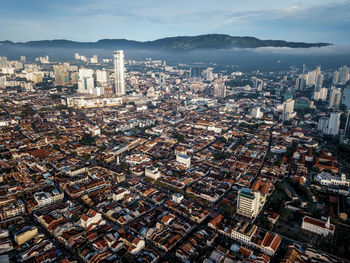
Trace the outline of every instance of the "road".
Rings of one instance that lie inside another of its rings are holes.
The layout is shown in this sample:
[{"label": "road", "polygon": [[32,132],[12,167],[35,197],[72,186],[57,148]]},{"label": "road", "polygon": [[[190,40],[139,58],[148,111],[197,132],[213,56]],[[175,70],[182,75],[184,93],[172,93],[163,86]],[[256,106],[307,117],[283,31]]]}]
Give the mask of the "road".
[{"label": "road", "polygon": [[269,133],[270,133],[269,139],[268,148],[262,163],[260,167],[258,172],[257,172],[255,176],[251,181],[250,188],[256,179],[261,173],[262,168],[263,168],[266,161],[268,157],[268,153],[270,152],[273,138],[272,134],[273,130],[273,128],[278,124],[274,124],[276,125],[272,125],[269,129]]}]

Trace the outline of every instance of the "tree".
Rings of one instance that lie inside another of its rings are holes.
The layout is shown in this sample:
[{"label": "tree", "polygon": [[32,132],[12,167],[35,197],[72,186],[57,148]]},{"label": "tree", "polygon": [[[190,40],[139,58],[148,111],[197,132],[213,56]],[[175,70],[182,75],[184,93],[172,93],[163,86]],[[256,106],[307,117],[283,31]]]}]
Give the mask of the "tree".
[{"label": "tree", "polygon": [[225,205],[222,207],[223,212],[225,216],[232,216],[235,210],[235,208],[233,206]]},{"label": "tree", "polygon": [[342,104],[339,105],[339,109],[342,111],[346,111],[347,110],[347,106],[346,105],[342,103]]},{"label": "tree", "polygon": [[31,107],[27,106],[24,106],[26,107],[22,110],[21,115],[24,117],[26,117],[30,115],[34,115],[35,113],[35,112]]},{"label": "tree", "polygon": [[57,144],[53,144],[53,148],[56,150],[60,151],[60,146]]},{"label": "tree", "polygon": [[227,153],[225,153],[223,152],[219,151],[215,153],[214,158],[216,160],[220,160],[229,158],[231,156]]},{"label": "tree", "polygon": [[227,143],[227,139],[225,137],[221,136],[220,138],[219,136],[219,141],[222,143]]},{"label": "tree", "polygon": [[247,141],[244,137],[241,137],[239,141],[240,143],[240,144],[244,145],[248,142]]},{"label": "tree", "polygon": [[87,145],[95,145],[96,143],[95,144],[95,139],[89,134],[85,134],[81,137],[83,138],[79,141],[80,144]]},{"label": "tree", "polygon": [[173,136],[178,142],[183,142],[184,140],[184,135],[178,133],[174,133]]}]

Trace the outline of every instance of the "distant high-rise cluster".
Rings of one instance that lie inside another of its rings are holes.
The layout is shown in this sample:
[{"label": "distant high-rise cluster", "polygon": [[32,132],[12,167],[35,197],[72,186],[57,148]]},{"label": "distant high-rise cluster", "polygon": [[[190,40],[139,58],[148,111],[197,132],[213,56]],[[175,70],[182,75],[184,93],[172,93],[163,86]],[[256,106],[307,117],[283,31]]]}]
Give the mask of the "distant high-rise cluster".
[{"label": "distant high-rise cluster", "polygon": [[118,95],[123,95],[126,93],[125,88],[125,75],[124,56],[124,51],[122,50],[118,50],[114,52],[114,61],[115,81],[115,93]]}]

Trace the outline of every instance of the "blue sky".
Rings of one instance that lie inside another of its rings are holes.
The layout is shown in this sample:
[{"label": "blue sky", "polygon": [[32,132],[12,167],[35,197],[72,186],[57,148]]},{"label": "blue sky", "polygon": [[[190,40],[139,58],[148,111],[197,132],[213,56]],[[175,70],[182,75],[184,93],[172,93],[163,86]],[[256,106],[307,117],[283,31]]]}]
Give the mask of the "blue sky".
[{"label": "blue sky", "polygon": [[188,35],[195,35],[211,33],[221,33],[236,36],[253,36],[263,39],[281,39],[291,41],[320,42],[329,42],[337,44],[350,44],[350,0],[244,0],[171,0],[75,0],[0,0],[0,40],[24,41],[48,39],[69,39],[79,41],[94,41],[105,38],[122,38],[145,41],[169,36]]}]

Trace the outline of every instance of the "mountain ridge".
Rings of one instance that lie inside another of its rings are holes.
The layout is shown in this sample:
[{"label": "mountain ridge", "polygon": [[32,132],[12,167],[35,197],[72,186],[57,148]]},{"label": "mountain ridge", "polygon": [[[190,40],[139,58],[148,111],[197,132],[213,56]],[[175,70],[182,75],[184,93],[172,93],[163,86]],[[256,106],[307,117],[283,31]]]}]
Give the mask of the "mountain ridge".
[{"label": "mountain ridge", "polygon": [[23,42],[13,42],[8,40],[0,41],[1,45],[16,47],[47,48],[103,48],[101,49],[110,48],[118,49],[129,48],[156,49],[171,50],[179,50],[212,49],[252,48],[269,47],[306,48],[328,46],[332,44],[328,43],[317,43],[295,42],[290,42],[282,40],[262,40],[255,37],[245,36],[232,36],[224,34],[205,34],[207,35],[169,37],[148,41],[140,41],[124,39],[101,39],[95,42],[82,42],[63,39],[46,40],[42,40]]}]

